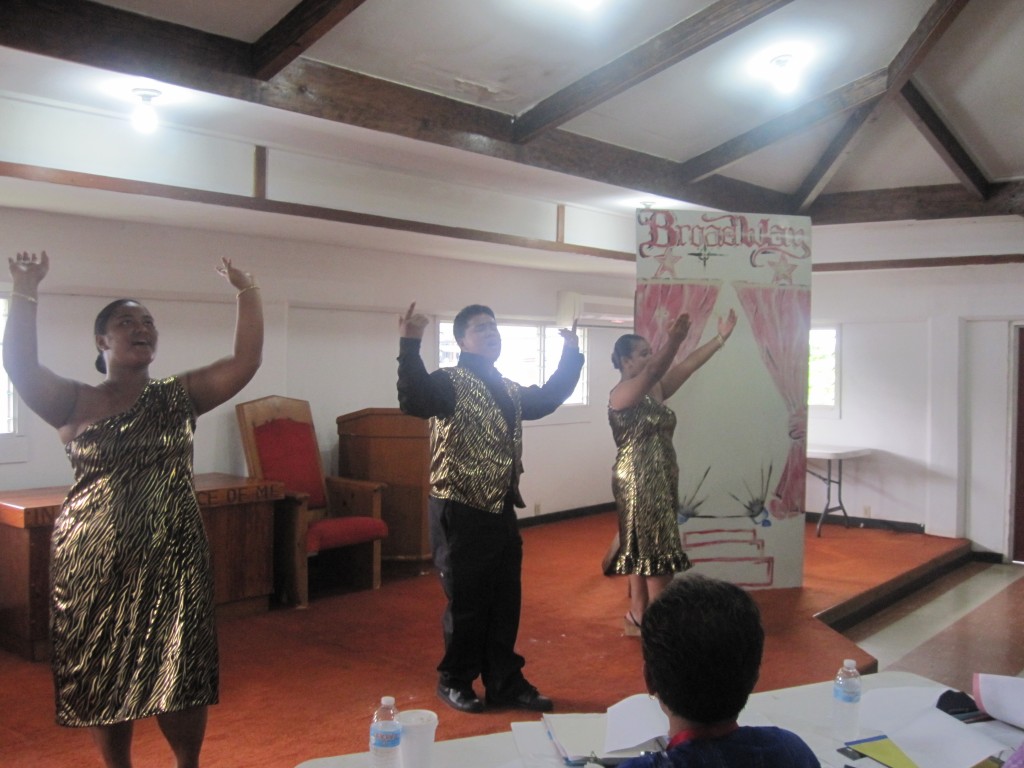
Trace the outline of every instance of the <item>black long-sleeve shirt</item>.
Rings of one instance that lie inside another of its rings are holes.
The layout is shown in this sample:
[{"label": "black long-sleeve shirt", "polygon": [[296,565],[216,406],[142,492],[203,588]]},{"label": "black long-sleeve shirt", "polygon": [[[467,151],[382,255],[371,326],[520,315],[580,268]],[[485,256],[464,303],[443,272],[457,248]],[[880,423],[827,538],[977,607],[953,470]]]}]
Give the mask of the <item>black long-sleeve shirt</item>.
[{"label": "black long-sleeve shirt", "polygon": [[[398,402],[403,413],[423,418],[450,416],[454,412],[456,401],[454,388],[448,375],[441,369],[428,374],[420,354],[420,339],[401,338],[398,360]],[[565,347],[556,370],[543,386],[520,387],[522,420],[536,420],[552,413],[570,396],[577,385],[585,357],[575,348]],[[508,399],[503,387],[491,386],[501,378],[494,365],[479,355],[464,352],[460,354],[458,365],[469,369],[484,381],[493,394],[498,390],[505,394],[495,397],[500,406]]]}]

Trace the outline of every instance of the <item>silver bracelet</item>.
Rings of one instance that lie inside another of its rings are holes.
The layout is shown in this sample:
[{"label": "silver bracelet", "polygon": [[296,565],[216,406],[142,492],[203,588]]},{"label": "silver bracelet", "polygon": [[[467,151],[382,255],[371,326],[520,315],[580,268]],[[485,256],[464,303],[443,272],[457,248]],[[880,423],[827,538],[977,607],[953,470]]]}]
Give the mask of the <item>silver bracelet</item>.
[{"label": "silver bracelet", "polygon": [[11,294],[12,297],[18,297],[23,299],[34,304],[38,304],[37,298],[29,295],[18,292],[12,291]]}]

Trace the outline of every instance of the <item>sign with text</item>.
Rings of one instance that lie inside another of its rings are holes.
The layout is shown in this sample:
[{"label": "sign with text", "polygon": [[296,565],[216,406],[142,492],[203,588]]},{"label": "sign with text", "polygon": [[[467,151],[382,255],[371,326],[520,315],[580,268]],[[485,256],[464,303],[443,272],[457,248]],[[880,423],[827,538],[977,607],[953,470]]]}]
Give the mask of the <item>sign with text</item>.
[{"label": "sign with text", "polygon": [[[680,526],[684,541],[704,540],[699,552],[688,551],[696,569],[753,586],[792,587],[802,584],[804,495],[806,456],[808,341],[810,325],[811,223],[807,217],[642,208],[636,212],[637,278],[635,329],[656,350],[665,343],[669,326],[679,314],[688,314],[691,327],[674,361],[680,362],[715,340],[720,321],[734,311],[738,321],[728,341],[694,372],[666,403],[676,414],[678,422],[674,438],[679,466]],[[758,551],[749,551],[751,531]],[[715,537],[701,537],[701,531],[715,532]]]}]

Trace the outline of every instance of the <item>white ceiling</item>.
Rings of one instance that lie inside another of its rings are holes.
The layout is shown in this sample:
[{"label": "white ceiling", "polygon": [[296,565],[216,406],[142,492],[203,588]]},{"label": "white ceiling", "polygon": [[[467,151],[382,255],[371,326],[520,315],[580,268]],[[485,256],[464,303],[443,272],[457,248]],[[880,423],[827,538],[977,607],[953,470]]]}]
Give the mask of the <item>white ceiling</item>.
[{"label": "white ceiling", "polygon": [[[601,9],[587,13],[566,0],[366,0],[302,53],[304,58],[511,116],[519,114],[712,4],[707,0],[605,0]],[[881,68],[887,67],[933,5],[933,0],[796,0],[567,121],[557,130],[680,164]],[[661,207],[688,202],[645,189],[517,162],[520,151],[470,133],[446,145],[429,134],[426,140],[255,103],[165,81],[159,80],[161,119],[179,129],[243,141],[516,196],[628,217],[643,199]],[[1024,4],[1018,0],[970,0],[916,70],[912,80],[990,183],[1024,181],[1024,45]],[[368,227],[246,211],[1,177],[0,205],[241,231],[359,244]],[[41,105],[68,112],[119,115],[129,108],[126,82],[142,83],[154,69],[145,62],[118,72],[28,51],[54,52],[42,41],[0,48],[0,100]],[[823,194],[956,184],[958,179],[894,100],[874,114]],[[241,4],[235,0],[120,0],[101,4],[252,44],[290,11],[296,0]],[[846,120],[840,114],[717,169],[717,174],[786,195],[796,191]],[[393,231],[384,246],[378,232],[373,247],[544,266],[553,262],[543,251]],[[803,91],[784,98],[746,72],[747,61],[758,51],[787,40],[809,41],[816,51]],[[1016,231],[1017,215],[990,218],[997,240],[973,245],[981,253],[1024,251],[1023,244],[1006,243],[1006,227]],[[629,266],[592,256],[561,254],[557,268],[621,272]],[[4,141],[0,141],[0,161],[25,162]],[[76,43],[76,59],[93,56],[89,41]],[[868,233],[877,224],[845,225]],[[289,82],[287,69],[269,84]]]}]

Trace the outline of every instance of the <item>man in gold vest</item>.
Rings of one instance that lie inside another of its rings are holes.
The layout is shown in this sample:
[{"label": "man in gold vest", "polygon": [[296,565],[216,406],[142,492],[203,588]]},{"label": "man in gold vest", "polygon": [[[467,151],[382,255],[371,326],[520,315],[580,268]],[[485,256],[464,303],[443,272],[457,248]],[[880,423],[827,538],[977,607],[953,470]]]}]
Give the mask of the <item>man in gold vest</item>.
[{"label": "man in gold vest", "polygon": [[481,712],[485,708],[473,689],[474,680],[481,676],[488,706],[550,711],[554,704],[527,681],[522,672],[525,661],[515,650],[520,617],[522,544],[514,507],[525,507],[518,490],[522,468],[522,421],[541,418],[555,411],[575,389],[583,364],[575,330],[561,330],[565,345],[557,370],[543,386],[523,386],[502,377],[494,365],[501,353],[501,339],[493,311],[484,305],[470,305],[459,312],[454,321],[454,335],[460,349],[458,365],[427,373],[419,352],[427,317],[415,312],[415,302],[402,318],[398,374],[398,400],[403,413],[431,420],[431,488],[428,508],[433,558],[448,602],[443,617],[445,652],[439,666],[438,696],[450,706],[462,712]]}]

